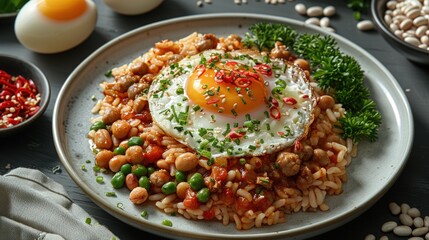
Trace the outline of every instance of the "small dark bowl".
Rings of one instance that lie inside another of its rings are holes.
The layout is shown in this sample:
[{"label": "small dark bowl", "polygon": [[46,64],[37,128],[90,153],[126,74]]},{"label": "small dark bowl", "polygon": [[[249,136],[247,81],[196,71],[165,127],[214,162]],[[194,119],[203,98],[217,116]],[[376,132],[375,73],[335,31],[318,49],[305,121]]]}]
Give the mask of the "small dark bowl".
[{"label": "small dark bowl", "polygon": [[10,55],[0,55],[0,69],[4,71],[13,76],[17,76],[20,75],[27,79],[32,79],[37,87],[41,97],[41,100],[39,104],[40,108],[37,113],[17,125],[5,128],[0,128],[0,137],[9,136],[16,133],[21,130],[25,128],[35,121],[38,117],[42,116],[48,105],[50,97],[50,86],[48,81],[42,71],[33,64],[29,62]]},{"label": "small dark bowl", "polygon": [[429,65],[429,51],[418,47],[408,43],[404,41],[399,38],[391,31],[389,26],[385,23],[384,18],[384,14],[386,10],[386,2],[389,0],[371,0],[371,13],[373,21],[375,25],[378,30],[389,44],[408,59],[413,62],[426,65]]}]

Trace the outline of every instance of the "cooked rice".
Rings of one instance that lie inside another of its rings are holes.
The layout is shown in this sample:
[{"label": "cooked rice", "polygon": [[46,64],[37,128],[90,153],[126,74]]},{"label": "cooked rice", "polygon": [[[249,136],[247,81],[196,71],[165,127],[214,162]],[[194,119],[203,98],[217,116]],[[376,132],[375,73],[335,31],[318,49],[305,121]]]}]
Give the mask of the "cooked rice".
[{"label": "cooked rice", "polygon": [[[309,146],[313,149],[319,148],[326,151],[330,161],[325,165],[311,159],[303,163],[302,168],[307,168],[310,174],[301,169],[300,173],[303,177],[291,177],[287,179],[288,183],[280,181],[273,184],[271,192],[273,196],[272,203],[264,209],[252,209],[245,211],[238,206],[226,203],[219,197],[222,193],[222,188],[212,193],[207,203],[201,203],[199,209],[186,209],[181,198],[175,194],[165,195],[161,193],[159,188],[153,188],[147,200],[155,202],[155,206],[169,214],[178,213],[187,219],[205,219],[204,212],[210,210],[214,213],[213,219],[221,222],[225,225],[233,222],[237,230],[241,230],[286,222],[286,214],[301,211],[328,211],[329,207],[324,200],[329,195],[337,195],[343,192],[342,185],[347,179],[346,167],[357,153],[357,147],[351,139],[341,139],[341,129],[335,127],[339,118],[344,116],[345,110],[340,103],[336,103],[333,108],[323,110],[316,106],[314,110],[314,120],[307,135],[300,142],[302,146]],[[198,53],[197,43],[203,39],[205,35],[193,33],[188,36],[175,42],[167,40],[158,43],[146,53],[128,65],[121,66],[112,70],[115,81],[131,76],[131,66],[140,62],[146,63],[148,67],[148,73],[140,78],[142,82],[150,83],[155,75],[165,66],[181,58]],[[157,144],[165,149],[160,160],[156,161],[156,168],[164,169],[173,177],[176,172],[175,159],[181,154],[194,151],[166,134],[157,126],[153,124],[145,124],[139,119],[131,117],[128,121],[131,127],[127,137],[139,136],[144,140],[143,148],[151,144]],[[123,101],[125,93],[119,93],[113,89],[116,83],[105,82],[100,85],[104,91],[105,97],[96,103],[90,112],[99,114],[101,116],[93,118],[92,122],[99,121],[107,108],[117,107],[123,116],[132,111],[135,104],[134,100]],[[227,176],[223,188],[227,188],[235,195],[235,199],[242,198],[250,202],[254,200],[257,187],[255,183],[249,183],[242,187],[239,182],[242,177],[242,172],[236,167],[227,170]],[[242,47],[239,38],[232,36],[225,38],[219,38],[219,46],[227,50],[238,49]],[[257,163],[267,163],[262,157],[247,157],[244,169],[248,171],[255,171]],[[212,167],[206,159],[199,159],[197,168],[193,172],[199,172],[206,176],[210,174]],[[112,135],[112,141],[113,147],[126,146],[126,140],[120,140]],[[327,94],[312,80],[311,85],[317,96]],[[89,138],[94,139],[95,132],[91,131],[88,135]],[[293,151],[293,148],[285,151]]]}]

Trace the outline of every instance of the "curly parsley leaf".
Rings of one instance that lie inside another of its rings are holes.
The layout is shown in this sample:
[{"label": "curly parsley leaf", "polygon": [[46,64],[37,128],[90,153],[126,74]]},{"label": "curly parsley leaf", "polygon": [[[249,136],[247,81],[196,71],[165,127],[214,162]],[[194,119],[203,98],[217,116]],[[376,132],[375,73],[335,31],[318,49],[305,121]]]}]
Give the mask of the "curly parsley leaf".
[{"label": "curly parsley leaf", "polygon": [[[381,121],[381,114],[377,111],[375,102],[370,99],[370,94],[369,89],[364,86],[364,73],[356,59],[342,53],[333,37],[329,36],[322,36],[318,34],[302,34],[298,35],[296,31],[284,25],[280,24],[259,23],[254,25],[250,28],[250,33],[246,34],[244,41],[247,47],[257,46],[260,50],[273,48],[276,41],[280,41],[287,46],[297,55],[308,60],[310,64],[313,78],[318,81],[319,86],[323,89],[332,93],[337,102],[342,103],[347,112],[340,122],[344,138],[350,138],[354,141],[357,142],[364,138],[374,141],[377,139],[378,131]],[[275,33],[284,33],[282,34],[273,34]]]},{"label": "curly parsley leaf", "polygon": [[250,32],[245,35],[243,42],[246,47],[256,46],[259,50],[270,49],[274,48],[276,42],[280,41],[287,46],[293,44],[297,35],[296,31],[290,27],[286,25],[273,23],[256,23],[249,28]]}]

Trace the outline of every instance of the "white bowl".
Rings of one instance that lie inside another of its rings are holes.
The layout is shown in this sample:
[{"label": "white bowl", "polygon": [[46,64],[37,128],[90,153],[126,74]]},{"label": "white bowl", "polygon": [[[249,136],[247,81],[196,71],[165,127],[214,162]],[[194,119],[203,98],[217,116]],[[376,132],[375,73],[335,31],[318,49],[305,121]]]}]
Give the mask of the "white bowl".
[{"label": "white bowl", "polygon": [[128,15],[137,15],[142,14],[148,12],[152,10],[158,6],[164,1],[162,0],[104,0],[104,3],[108,6],[114,11],[121,14]]}]

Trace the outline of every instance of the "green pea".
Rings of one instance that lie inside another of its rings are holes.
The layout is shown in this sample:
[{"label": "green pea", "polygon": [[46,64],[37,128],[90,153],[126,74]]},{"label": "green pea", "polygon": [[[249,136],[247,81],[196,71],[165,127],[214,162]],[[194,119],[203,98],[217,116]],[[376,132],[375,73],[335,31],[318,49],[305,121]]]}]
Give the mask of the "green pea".
[{"label": "green pea", "polygon": [[155,168],[151,166],[149,167],[147,167],[148,175],[150,176],[155,170]]},{"label": "green pea", "polygon": [[124,148],[120,146],[114,149],[114,155],[125,155],[125,150],[126,152],[125,148]]},{"label": "green pea", "polygon": [[144,176],[140,177],[138,182],[140,187],[142,187],[149,191],[150,189],[150,181],[148,177],[147,176]]},{"label": "green pea", "polygon": [[94,122],[90,127],[90,130],[94,130],[96,131],[100,129],[104,129],[106,128],[106,124],[105,126],[104,122],[100,121],[96,121],[98,122]]},{"label": "green pea", "polygon": [[161,188],[162,193],[166,195],[168,195],[176,192],[176,183],[172,182],[168,182],[164,184]]},{"label": "green pea", "polygon": [[146,176],[148,171],[146,167],[143,165],[138,164],[133,166],[132,165],[132,170],[130,171],[138,177],[145,176]]},{"label": "green pea", "polygon": [[188,182],[190,186],[193,190],[197,191],[204,187],[204,182],[203,177],[200,173],[196,173],[192,175],[192,176],[188,181]]},{"label": "green pea", "polygon": [[127,144],[129,145],[127,146],[136,146],[134,145],[140,146],[144,143],[143,142],[142,138],[135,136],[134,136],[129,139]]},{"label": "green pea", "polygon": [[184,172],[180,171],[176,171],[175,176],[175,178],[178,183],[186,181],[186,174]]},{"label": "green pea", "polygon": [[197,193],[197,198],[199,202],[203,202],[204,203],[208,201],[210,197],[210,193],[209,189],[204,187],[205,188],[200,189]]},{"label": "green pea", "polygon": [[131,174],[131,168],[132,168],[131,164],[127,163],[123,165],[122,164],[120,171],[125,175],[129,174],[130,172]]},{"label": "green pea", "polygon": [[122,188],[124,185],[125,181],[125,177],[124,173],[123,173],[120,171],[118,172],[112,177],[111,182],[112,186],[115,188]]}]

